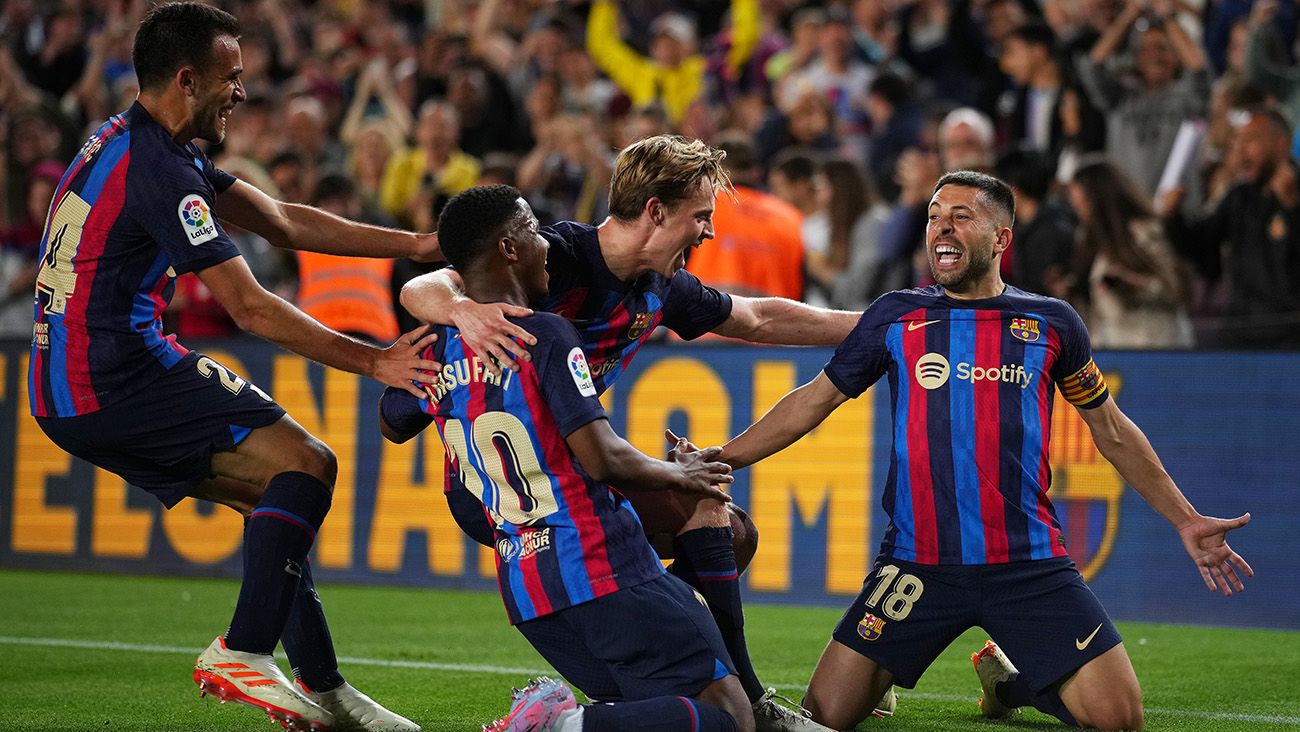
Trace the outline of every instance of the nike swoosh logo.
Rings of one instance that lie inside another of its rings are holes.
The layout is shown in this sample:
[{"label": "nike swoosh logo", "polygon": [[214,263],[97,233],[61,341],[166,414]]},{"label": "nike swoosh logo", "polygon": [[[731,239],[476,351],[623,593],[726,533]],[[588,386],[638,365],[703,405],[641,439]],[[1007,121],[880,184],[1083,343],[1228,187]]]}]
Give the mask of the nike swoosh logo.
[{"label": "nike swoosh logo", "polygon": [[931,324],[941,322],[938,320],[929,320],[925,321],[915,321],[909,322],[907,329],[909,332],[921,328],[923,328]]},{"label": "nike swoosh logo", "polygon": [[1076,639],[1076,648],[1081,651],[1086,649],[1103,625],[1099,624],[1083,641]]}]

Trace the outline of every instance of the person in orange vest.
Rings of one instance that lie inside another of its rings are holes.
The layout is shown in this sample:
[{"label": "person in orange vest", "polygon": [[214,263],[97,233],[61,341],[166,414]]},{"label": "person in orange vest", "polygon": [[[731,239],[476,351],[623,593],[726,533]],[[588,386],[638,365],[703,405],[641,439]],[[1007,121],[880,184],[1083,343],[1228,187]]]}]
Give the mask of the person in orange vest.
[{"label": "person in orange vest", "polygon": [[710,286],[725,291],[752,297],[782,297],[800,301],[804,293],[804,249],[801,231],[803,216],[799,210],[776,197],[757,189],[757,157],[753,143],[739,135],[722,138],[716,143],[726,154],[724,164],[734,186],[734,193],[717,196],[713,218],[717,238],[710,246],[690,250],[687,270]]},{"label": "person in orange vest", "polygon": [[[391,259],[347,257],[304,251],[296,251],[300,282],[295,303],[301,310],[328,327],[351,336],[378,344],[392,343],[398,335],[390,285],[393,264]],[[339,216],[356,219],[363,218],[362,204],[354,185],[348,178],[338,175],[329,175],[318,181],[311,204]]]}]

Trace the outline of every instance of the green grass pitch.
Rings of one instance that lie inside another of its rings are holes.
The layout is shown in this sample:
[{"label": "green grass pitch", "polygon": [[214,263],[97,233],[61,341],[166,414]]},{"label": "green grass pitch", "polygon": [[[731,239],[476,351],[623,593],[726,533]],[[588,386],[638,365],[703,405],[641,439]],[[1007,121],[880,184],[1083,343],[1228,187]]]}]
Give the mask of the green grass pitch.
[{"label": "green grass pitch", "polygon": [[[0,730],[202,731],[272,729],[266,719],[251,708],[200,698],[190,678],[194,657],[228,622],[238,588],[229,580],[46,573],[0,570]],[[499,598],[492,593],[333,585],[320,586],[346,677],[359,688],[433,732],[474,731],[506,710],[510,688],[547,666],[506,622]],[[1123,623],[1119,624],[1144,689],[1148,730],[1300,730],[1300,633]],[[1031,711],[1009,725],[983,721],[976,710],[978,684],[967,657],[985,638],[975,629],[961,638],[935,663],[916,690],[902,692],[896,717],[868,722],[860,729],[931,730],[1065,729],[1053,720]],[[840,611],[835,609],[754,605],[747,609],[747,628],[755,665],[766,683],[797,699]]]}]

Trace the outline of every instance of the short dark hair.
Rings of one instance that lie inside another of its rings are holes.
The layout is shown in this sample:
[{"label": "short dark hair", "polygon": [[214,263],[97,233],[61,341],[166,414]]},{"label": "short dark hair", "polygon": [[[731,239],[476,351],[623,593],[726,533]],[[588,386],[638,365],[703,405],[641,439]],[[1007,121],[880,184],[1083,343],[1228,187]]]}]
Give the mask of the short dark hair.
[{"label": "short dark hair", "polygon": [[523,196],[518,189],[503,184],[472,187],[452,197],[446,204],[439,217],[437,230],[440,248],[446,260],[462,272],[487,252],[489,246],[510,226],[518,212],[517,200]]},{"label": "short dark hair", "polygon": [[356,185],[349,177],[338,174],[329,174],[322,177],[317,181],[311,198],[312,204],[318,206],[326,201],[347,199],[356,194]]},{"label": "short dark hair", "polygon": [[132,52],[132,59],[140,89],[155,89],[169,81],[178,70],[187,65],[203,70],[212,62],[212,43],[217,37],[226,35],[238,38],[241,32],[237,18],[222,10],[199,2],[174,2],[155,6],[145,16],[138,29]]},{"label": "short dark hair", "polygon": [[1037,201],[1042,200],[1049,191],[1054,175],[1049,157],[1041,151],[1024,146],[1018,146],[1002,154],[997,160],[995,166],[995,174],[1009,185],[1018,190],[1028,198]]},{"label": "short dark hair", "polygon": [[897,107],[907,102],[910,98],[912,83],[900,73],[887,70],[877,75],[868,86],[868,93],[878,96],[886,101],[893,107]]},{"label": "short dark hair", "polygon": [[724,166],[733,182],[754,185],[752,172],[758,164],[758,154],[755,146],[749,136],[743,133],[722,133],[715,142],[716,147],[726,154]]},{"label": "short dark hair", "polygon": [[1015,204],[1013,193],[1008,185],[994,176],[970,170],[961,170],[945,174],[938,181],[933,192],[936,193],[946,185],[955,185],[975,188],[983,195],[987,203],[1000,212],[1006,214],[1008,226],[1014,222]]},{"label": "short dark hair", "polygon": [[1057,40],[1055,32],[1047,23],[1036,19],[1025,22],[1010,31],[1009,37],[1016,38],[1029,45],[1035,45],[1043,47],[1051,54],[1055,53]]},{"label": "short dark hair", "polygon": [[771,168],[772,172],[779,172],[792,182],[803,181],[811,181],[817,172],[818,164],[815,153],[805,148],[793,147],[781,151],[774,160]]}]

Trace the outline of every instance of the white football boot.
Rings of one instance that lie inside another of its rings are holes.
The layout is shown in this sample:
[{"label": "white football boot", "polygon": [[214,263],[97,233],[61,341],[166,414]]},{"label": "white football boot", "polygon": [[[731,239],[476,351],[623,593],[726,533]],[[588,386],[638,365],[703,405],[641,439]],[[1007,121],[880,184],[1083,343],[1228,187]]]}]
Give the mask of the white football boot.
[{"label": "white football boot", "polygon": [[979,704],[983,716],[992,719],[1005,719],[1013,715],[1017,708],[1004,705],[997,697],[995,692],[997,684],[1016,679],[1020,674],[1010,660],[993,641],[988,640],[983,648],[971,655],[972,663],[981,683],[982,695]]},{"label": "white football boot", "polygon": [[241,652],[228,649],[223,637],[219,637],[197,658],[193,678],[201,690],[201,696],[211,694],[223,702],[233,701],[259,708],[286,729],[300,731],[331,729],[334,718],[331,713],[309,699],[297,690],[278,667],[272,655]]},{"label": "white football boot", "polygon": [[313,692],[300,680],[296,682],[310,700],[333,714],[334,720],[331,730],[335,732],[422,732],[419,725],[384,707],[346,682],[336,689],[319,693]]},{"label": "white football boot", "polygon": [[756,732],[833,732],[830,729],[812,720],[810,712],[791,700],[776,693],[775,688],[770,688],[753,706]]},{"label": "white football boot", "polygon": [[892,716],[896,709],[898,701],[898,696],[892,684],[882,698],[877,704],[872,713],[873,717],[882,718]]}]

